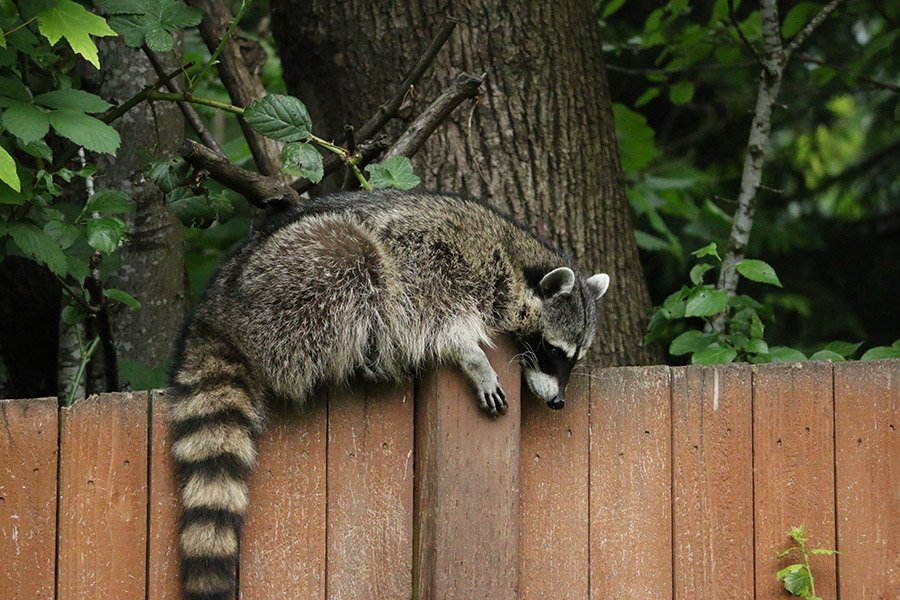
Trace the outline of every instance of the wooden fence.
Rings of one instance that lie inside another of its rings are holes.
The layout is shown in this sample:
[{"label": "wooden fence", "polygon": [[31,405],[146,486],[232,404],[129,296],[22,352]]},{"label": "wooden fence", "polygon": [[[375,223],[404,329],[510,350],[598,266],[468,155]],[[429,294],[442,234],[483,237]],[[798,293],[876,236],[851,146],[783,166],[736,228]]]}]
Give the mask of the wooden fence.
[{"label": "wooden fence", "polygon": [[[823,599],[900,599],[900,362],[669,368],[616,368],[574,378],[565,410],[554,413],[530,396],[519,402],[519,374],[507,348],[492,355],[511,401],[509,414],[495,421],[481,415],[458,375],[448,371],[426,375],[416,386],[374,387],[316,403],[302,414],[280,414],[262,440],[259,467],[254,476],[239,579],[241,599],[534,599],[762,599],[786,597],[774,577],[790,525],[805,523],[814,546],[840,549],[841,555],[813,557],[817,591]],[[175,524],[177,511],[166,433],[167,394],[159,391],[101,395],[58,410],[55,399],[3,401],[0,440],[0,599],[177,599]]]}]

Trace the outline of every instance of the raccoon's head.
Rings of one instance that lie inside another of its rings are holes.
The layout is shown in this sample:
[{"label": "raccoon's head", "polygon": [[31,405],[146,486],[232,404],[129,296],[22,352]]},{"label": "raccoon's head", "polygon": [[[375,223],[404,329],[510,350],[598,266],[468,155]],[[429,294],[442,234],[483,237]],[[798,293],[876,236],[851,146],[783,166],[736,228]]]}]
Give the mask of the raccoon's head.
[{"label": "raccoon's head", "polygon": [[521,340],[524,347],[522,366],[524,379],[533,393],[543,399],[553,410],[564,407],[566,387],[573,368],[578,361],[584,357],[593,341],[596,327],[596,305],[609,286],[609,276],[603,272],[584,279],[567,266],[550,270],[529,270],[525,276],[541,303],[541,314],[537,331],[533,331]]}]

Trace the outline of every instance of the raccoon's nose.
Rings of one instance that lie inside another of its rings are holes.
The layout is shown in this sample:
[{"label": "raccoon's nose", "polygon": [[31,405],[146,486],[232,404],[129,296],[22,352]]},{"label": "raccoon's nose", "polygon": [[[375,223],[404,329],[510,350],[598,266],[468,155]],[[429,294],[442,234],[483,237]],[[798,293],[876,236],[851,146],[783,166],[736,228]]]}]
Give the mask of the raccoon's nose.
[{"label": "raccoon's nose", "polygon": [[552,409],[557,410],[564,408],[565,402],[561,396],[557,395],[547,401],[547,405]]}]

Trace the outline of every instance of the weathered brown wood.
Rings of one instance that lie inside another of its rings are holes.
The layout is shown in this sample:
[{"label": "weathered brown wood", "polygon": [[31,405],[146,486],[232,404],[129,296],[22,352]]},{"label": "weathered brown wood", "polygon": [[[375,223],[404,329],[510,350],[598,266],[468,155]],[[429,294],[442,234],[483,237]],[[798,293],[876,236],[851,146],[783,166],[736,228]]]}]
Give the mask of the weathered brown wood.
[{"label": "weathered brown wood", "polygon": [[838,548],[841,553],[838,557],[840,595],[841,599],[858,598],[884,600],[900,599],[900,435],[897,431],[900,426],[900,361],[876,361],[869,363],[847,363],[834,366],[835,400],[836,479]]},{"label": "weathered brown wood", "polygon": [[672,555],[670,479],[671,471],[670,370],[664,367],[637,367],[600,370],[591,385],[591,480],[590,484],[591,538],[591,593],[594,598],[667,598],[672,596]]},{"label": "weathered brown wood", "polygon": [[504,339],[488,355],[506,393],[509,413],[493,420],[480,411],[468,384],[457,371],[448,368],[424,375],[417,391],[416,434],[416,559],[414,563],[414,590],[418,599],[467,600],[514,600],[517,595],[518,558],[517,554],[520,409],[520,374],[518,366],[511,358],[515,352],[512,344]]},{"label": "weathered brown wood", "polygon": [[171,442],[167,420],[171,396],[164,390],[151,392],[150,403],[150,432],[149,478],[148,571],[148,600],[179,600],[178,541],[178,524],[179,508],[177,490],[170,453]]},{"label": "weathered brown wood", "polygon": [[54,397],[34,400],[0,400],[0,417],[4,431],[0,433],[0,558],[0,595],[11,598],[52,598],[54,593],[54,576],[56,549],[57,467],[57,401]]},{"label": "weathered brown wood", "polygon": [[587,599],[589,595],[589,480],[590,374],[573,376],[568,388],[565,408],[558,411],[551,410],[540,400],[529,394],[523,394],[520,472],[520,528],[519,543],[520,573],[519,596],[520,600],[569,599]]},{"label": "weathered brown wood", "polygon": [[62,600],[92,598],[131,600],[145,597],[145,580],[147,497],[147,392],[104,394],[77,401],[73,407],[61,409],[59,493],[59,529],[57,599]]},{"label": "weathered brown wood", "polygon": [[[834,472],[832,363],[818,363],[754,366],[753,377],[754,403],[754,457],[756,584],[756,598],[776,597],[783,592],[783,585],[775,580],[775,572],[790,563],[775,556],[792,544],[786,534],[791,526],[805,525],[812,547],[835,548]],[[836,598],[836,570],[834,556],[816,556],[811,559],[817,595],[826,598]]]},{"label": "weathered brown wood", "polygon": [[327,596],[332,600],[409,599],[412,591],[413,478],[413,389],[411,384],[398,385],[372,385],[341,393],[330,399],[328,415],[327,526]]},{"label": "weathered brown wood", "polygon": [[681,600],[704,598],[720,600],[753,598],[754,581],[752,424],[751,371],[749,365],[677,368],[672,371],[673,559],[675,598]]},{"label": "weathered brown wood", "polygon": [[258,465],[250,481],[250,501],[244,533],[240,549],[239,595],[242,600],[270,600],[323,599],[325,595],[325,582],[327,403],[320,397],[300,410],[289,407],[275,413],[260,440]]}]

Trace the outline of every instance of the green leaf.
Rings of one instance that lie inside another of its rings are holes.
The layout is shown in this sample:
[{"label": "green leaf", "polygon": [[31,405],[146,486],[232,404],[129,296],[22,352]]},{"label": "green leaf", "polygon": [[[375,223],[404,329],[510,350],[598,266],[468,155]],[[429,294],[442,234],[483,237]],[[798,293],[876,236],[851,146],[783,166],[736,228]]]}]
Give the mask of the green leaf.
[{"label": "green leaf", "polygon": [[317,184],[322,178],[324,174],[322,157],[318,150],[310,143],[292,142],[285,145],[282,151],[282,171],[292,176],[303,177]]},{"label": "green leaf", "polygon": [[255,101],[246,107],[243,117],[249,125],[267,137],[277,140],[288,142],[305,141],[310,137],[312,128],[310,116],[304,104],[296,97],[278,94],[270,94],[260,99]]},{"label": "green leaf", "polygon": [[43,228],[44,232],[56,241],[59,246],[64,250],[69,248],[77,241],[81,234],[80,230],[76,227],[59,220],[51,220],[46,223]]},{"label": "green leaf", "polygon": [[386,158],[382,163],[367,165],[366,170],[370,175],[370,183],[374,189],[389,188],[408,190],[413,188],[420,184],[420,178],[414,174],[412,164],[409,158],[401,156]]},{"label": "green leaf", "polygon": [[202,17],[202,11],[196,8],[186,6],[181,0],[147,0],[143,2],[136,0],[95,0],[96,5],[109,14],[114,15],[110,19],[110,25],[122,35],[128,45],[132,47],[139,47],[145,44],[152,50],[159,52],[166,52],[174,48],[173,34],[181,29],[198,25]]},{"label": "green leaf", "polygon": [[102,37],[118,35],[108,25],[105,19],[90,12],[82,6],[71,0],[53,0],[51,7],[36,14],[39,31],[47,38],[52,46],[64,37],[74,52],[81,55],[98,69],[100,68],[97,48],[90,36]]},{"label": "green leaf", "polygon": [[769,349],[768,345],[763,339],[750,339],[744,344],[743,348],[747,353],[752,354],[769,354]]},{"label": "green leaf", "polygon": [[648,251],[668,251],[671,247],[669,242],[661,238],[640,230],[635,230],[634,233],[636,242],[639,248]]},{"label": "green leaf", "polygon": [[39,95],[34,98],[34,102],[43,106],[59,109],[71,109],[79,112],[92,113],[99,113],[108,109],[112,106],[100,97],[82,90],[70,89],[61,89],[44,93]]},{"label": "green leaf", "polygon": [[87,263],[80,258],[70,254],[66,256],[67,268],[67,273],[80,283],[83,283],[90,275],[90,269]]},{"label": "green leaf", "polygon": [[40,158],[46,161],[52,161],[52,150],[47,143],[42,140],[27,143],[22,141],[21,139],[17,139],[17,146],[22,150],[33,157]]},{"label": "green leaf", "polygon": [[123,241],[127,232],[127,228],[124,222],[117,218],[111,217],[102,217],[95,219],[89,219],[86,224],[86,230],[88,243],[91,247],[104,253],[110,253],[116,250]]},{"label": "green leaf", "polygon": [[7,48],[6,40],[4,32],[0,28],[0,48],[5,49]]},{"label": "green leaf", "polygon": [[816,15],[822,8],[820,4],[811,2],[799,2],[790,9],[784,18],[782,25],[782,37],[786,39],[796,35],[812,17]]},{"label": "green leaf", "polygon": [[694,353],[691,358],[691,364],[725,364],[733,362],[737,355],[737,351],[733,348],[725,346],[714,345]]},{"label": "green leaf", "polygon": [[50,121],[55,131],[60,135],[67,138],[76,144],[82,146],[86,149],[101,153],[114,154],[120,145],[120,137],[118,132],[110,126],[97,119],[82,112],[66,109],[61,109],[50,114]]},{"label": "green leaf", "polygon": [[18,248],[26,255],[47,266],[55,274],[61,276],[66,275],[66,258],[58,243],[49,235],[30,222],[13,222],[8,225],[8,232]]},{"label": "green leaf", "polygon": [[124,358],[119,360],[119,379],[132,390],[149,390],[162,388],[168,386],[168,369],[165,364],[154,367],[135,361]]},{"label": "green leaf", "polygon": [[834,362],[842,362],[846,359],[839,354],[831,351],[823,349],[816,352],[809,357],[809,360],[813,361],[822,360]]},{"label": "green leaf", "polygon": [[862,342],[856,343],[852,343],[844,341],[832,341],[825,345],[824,349],[838,354],[844,358],[848,358],[855,354],[862,345]]},{"label": "green leaf", "polygon": [[[796,563],[788,566],[780,570],[776,574],[776,580],[779,581],[785,578],[789,574],[795,572],[804,568],[804,565],[801,563]],[[779,559],[785,555],[796,548],[792,548],[787,551],[778,555]]]},{"label": "green leaf", "polygon": [[223,222],[230,217],[234,210],[233,205],[229,198],[223,195],[219,196],[196,195],[188,188],[176,188],[168,197],[169,205],[185,227],[206,228],[216,221]]},{"label": "green leaf", "polygon": [[675,338],[670,345],[669,349],[669,353],[676,356],[697,352],[705,349],[716,340],[716,334],[712,333],[706,333],[694,330],[690,330],[683,333]]},{"label": "green leaf", "polygon": [[134,204],[123,192],[116,190],[105,190],[93,194],[88,200],[82,212],[82,215],[89,215],[94,212],[115,214],[118,213],[127,213],[134,209]]},{"label": "green leaf", "polygon": [[807,356],[797,349],[781,346],[777,346],[771,348],[768,354],[769,362],[798,362],[807,360]]},{"label": "green leaf", "polygon": [[735,267],[738,272],[745,277],[753,281],[774,285],[778,287],[782,287],[781,283],[772,267],[764,261],[753,259],[744,259],[738,263]]},{"label": "green leaf", "polygon": [[21,192],[21,183],[17,171],[15,162],[12,156],[0,145],[0,181],[2,181],[16,192]]},{"label": "green leaf", "polygon": [[151,163],[147,171],[147,175],[163,192],[168,193],[179,187],[186,178],[190,171],[190,166],[180,157],[168,158]]},{"label": "green leaf", "polygon": [[686,104],[692,100],[694,93],[694,84],[688,81],[681,81],[669,87],[669,97],[673,104],[680,105]]},{"label": "green leaf", "polygon": [[864,353],[860,359],[865,361],[872,360],[885,359],[900,358],[900,348],[892,346],[881,346],[871,348]]},{"label": "green leaf", "polygon": [[784,586],[786,590],[796,596],[804,596],[810,593],[811,581],[810,572],[805,566],[801,565],[802,569],[796,569],[789,572],[784,576]]},{"label": "green leaf", "polygon": [[654,86],[649,88],[642,93],[634,103],[635,108],[641,107],[645,105],[660,95],[660,88]]},{"label": "green leaf", "polygon": [[708,271],[714,268],[714,265],[706,263],[700,263],[691,268],[689,276],[692,282],[696,285],[701,285],[703,282],[703,275]]},{"label": "green leaf", "polygon": [[727,307],[728,301],[728,296],[726,292],[721,290],[716,290],[709,287],[697,288],[688,298],[685,313],[685,317],[703,317],[715,315],[721,312]]},{"label": "green leaf", "polygon": [[18,76],[8,77],[4,76],[0,76],[0,96],[14,99],[29,103],[33,100],[31,92]]},{"label": "green leaf", "polygon": [[7,130],[25,143],[31,143],[42,139],[48,132],[50,123],[48,111],[39,108],[31,104],[17,101],[9,106],[2,114],[2,124]]},{"label": "green leaf", "polygon": [[613,103],[613,114],[616,127],[623,170],[630,175],[636,174],[647,167],[659,154],[655,144],[655,133],[648,123],[645,116],[619,103]]},{"label": "green leaf", "polygon": [[717,251],[717,245],[714,241],[705,246],[691,253],[698,258],[702,258],[706,256],[713,256],[717,259],[721,261]]},{"label": "green leaf", "polygon": [[113,288],[108,288],[103,291],[104,296],[111,299],[126,305],[127,306],[134,309],[140,309],[141,305],[133,296],[121,290]]},{"label": "green leaf", "polygon": [[834,555],[841,554],[837,550],[827,549],[812,549],[809,553],[812,555]]}]

